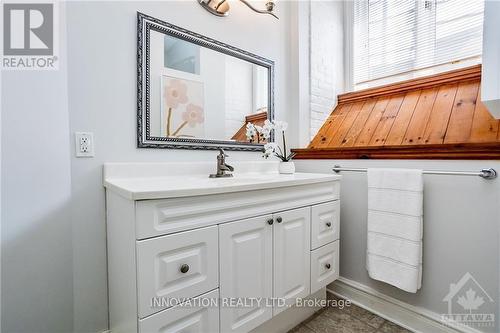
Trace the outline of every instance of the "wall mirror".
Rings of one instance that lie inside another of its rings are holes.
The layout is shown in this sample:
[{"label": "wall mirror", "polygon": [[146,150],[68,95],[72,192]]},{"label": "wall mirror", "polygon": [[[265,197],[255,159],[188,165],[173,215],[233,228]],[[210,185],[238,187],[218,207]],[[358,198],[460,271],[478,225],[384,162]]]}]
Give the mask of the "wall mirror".
[{"label": "wall mirror", "polygon": [[261,151],[266,139],[260,138],[247,138],[246,127],[249,122],[261,126],[267,120],[273,120],[274,112],[274,62],[248,52],[140,13],[138,14],[138,148],[149,148],[216,149],[220,147],[231,150]]}]

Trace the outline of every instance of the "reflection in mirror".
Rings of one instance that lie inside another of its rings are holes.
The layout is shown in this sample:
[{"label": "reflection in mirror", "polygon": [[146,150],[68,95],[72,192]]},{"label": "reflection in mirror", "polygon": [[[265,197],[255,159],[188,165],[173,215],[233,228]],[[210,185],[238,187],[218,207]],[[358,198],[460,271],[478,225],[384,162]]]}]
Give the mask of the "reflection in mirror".
[{"label": "reflection in mirror", "polygon": [[248,122],[261,126],[268,117],[268,109],[270,101],[269,90],[269,69],[245,60],[151,29],[150,37],[150,134],[154,137],[212,140],[253,143],[246,135],[246,126]]}]

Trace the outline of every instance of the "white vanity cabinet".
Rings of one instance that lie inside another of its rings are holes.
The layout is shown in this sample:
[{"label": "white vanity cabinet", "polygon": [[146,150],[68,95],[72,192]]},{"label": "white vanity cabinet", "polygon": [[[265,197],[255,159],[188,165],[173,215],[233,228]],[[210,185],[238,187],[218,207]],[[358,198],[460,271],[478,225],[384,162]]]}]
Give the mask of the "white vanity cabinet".
[{"label": "white vanity cabinet", "polygon": [[[105,175],[107,218],[110,330],[114,333],[123,332],[195,332],[204,333],[249,332],[284,317],[280,315],[292,306],[297,298],[305,298],[323,288],[338,277],[339,233],[339,177],[332,175],[297,174],[290,176],[276,174],[256,184],[238,179],[205,181],[204,186],[187,191],[176,190],[168,179],[151,179],[149,183],[140,177],[128,179],[110,177],[114,173],[107,171]],[[283,327],[298,324],[288,320]]]}]

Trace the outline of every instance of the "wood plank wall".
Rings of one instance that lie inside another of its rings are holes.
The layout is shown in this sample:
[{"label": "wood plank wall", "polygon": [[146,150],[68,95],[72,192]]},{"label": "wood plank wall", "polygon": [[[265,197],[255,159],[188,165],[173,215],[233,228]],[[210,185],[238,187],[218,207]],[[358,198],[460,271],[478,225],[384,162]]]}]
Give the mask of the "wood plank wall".
[{"label": "wood plank wall", "polygon": [[459,145],[463,148],[469,144],[477,145],[481,143],[500,144],[500,121],[493,118],[480,100],[481,65],[414,80],[339,96],[339,103],[306,149],[297,149],[298,157],[309,156],[316,150],[322,150],[323,156],[327,150],[340,156],[340,151],[356,148],[370,147],[371,154],[375,147],[393,149],[404,146],[405,150],[418,146],[420,152],[425,153],[422,147],[427,145],[433,149],[442,145]]}]

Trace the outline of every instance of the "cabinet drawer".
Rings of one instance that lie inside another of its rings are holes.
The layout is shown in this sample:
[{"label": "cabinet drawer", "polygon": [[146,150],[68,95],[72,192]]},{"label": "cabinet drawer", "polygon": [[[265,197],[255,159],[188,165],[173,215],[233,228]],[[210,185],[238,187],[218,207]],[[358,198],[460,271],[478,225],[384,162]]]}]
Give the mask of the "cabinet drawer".
[{"label": "cabinet drawer", "polygon": [[141,318],[173,305],[168,299],[175,298],[187,298],[196,296],[218,287],[218,226],[214,226],[206,228],[199,229],[137,242],[137,276],[139,311],[139,317]]},{"label": "cabinet drawer", "polygon": [[316,249],[322,246],[339,239],[340,201],[335,201],[329,202],[322,204],[316,205],[312,207],[311,242],[311,249]]},{"label": "cabinet drawer", "polygon": [[135,208],[136,238],[142,239],[184,231],[207,226],[240,220],[295,208],[308,206],[339,198],[340,184],[338,180],[318,183],[294,186],[283,188],[269,188],[232,193],[215,194],[202,196],[165,199],[136,201]]},{"label": "cabinet drawer", "polygon": [[335,280],[339,277],[339,240],[331,243],[312,251],[311,252],[311,294],[324,287]]},{"label": "cabinet drawer", "polygon": [[155,314],[145,319],[139,320],[139,333],[164,333],[185,332],[196,333],[219,332],[219,309],[216,305],[218,301],[219,294],[218,289],[200,296],[190,301]]}]

